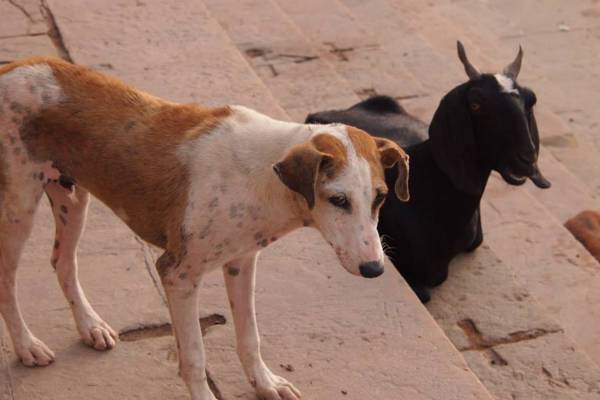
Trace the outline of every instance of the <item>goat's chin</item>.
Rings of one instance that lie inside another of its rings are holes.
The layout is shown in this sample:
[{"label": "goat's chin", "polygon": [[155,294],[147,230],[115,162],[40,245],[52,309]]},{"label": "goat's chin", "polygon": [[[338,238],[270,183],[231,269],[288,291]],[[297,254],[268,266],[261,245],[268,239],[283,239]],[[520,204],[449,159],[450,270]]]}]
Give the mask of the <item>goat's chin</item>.
[{"label": "goat's chin", "polygon": [[502,177],[507,183],[511,185],[518,186],[522,185],[526,182],[527,178],[527,176],[523,175],[519,175],[515,173],[508,169],[504,169],[504,170],[500,172],[500,173]]}]

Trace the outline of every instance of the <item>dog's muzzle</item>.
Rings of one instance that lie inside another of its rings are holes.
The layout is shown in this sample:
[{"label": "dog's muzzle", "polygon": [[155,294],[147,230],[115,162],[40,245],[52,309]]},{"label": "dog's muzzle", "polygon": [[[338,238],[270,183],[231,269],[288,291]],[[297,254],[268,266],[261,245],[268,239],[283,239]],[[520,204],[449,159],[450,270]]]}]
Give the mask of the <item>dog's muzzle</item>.
[{"label": "dog's muzzle", "polygon": [[371,261],[360,264],[359,269],[362,276],[366,278],[374,278],[380,276],[384,272],[384,268],[383,264],[377,261]]}]

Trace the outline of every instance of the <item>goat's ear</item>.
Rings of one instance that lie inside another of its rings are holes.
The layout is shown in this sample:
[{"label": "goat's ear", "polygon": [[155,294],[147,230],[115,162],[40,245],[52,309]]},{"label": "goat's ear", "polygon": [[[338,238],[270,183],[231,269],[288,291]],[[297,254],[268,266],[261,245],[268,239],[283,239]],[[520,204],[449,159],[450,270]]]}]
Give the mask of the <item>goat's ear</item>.
[{"label": "goat's ear", "polygon": [[485,185],[485,177],[477,160],[477,151],[475,140],[473,124],[468,107],[467,93],[468,87],[462,84],[450,92],[442,99],[435,113],[429,129],[429,134],[431,142],[433,156],[437,164],[459,190],[472,194],[481,195]]},{"label": "goat's ear", "polygon": [[386,169],[397,165],[398,169],[398,176],[395,183],[395,192],[398,199],[405,202],[410,199],[409,188],[409,157],[401,147],[391,140],[376,137],[374,139],[378,148],[382,165]]},{"label": "goat's ear", "polygon": [[292,147],[282,160],[273,165],[273,169],[283,183],[291,190],[300,194],[306,199],[309,209],[313,208],[315,204],[315,197],[316,187],[320,166],[331,158],[330,156],[317,150],[313,143],[309,141]]}]

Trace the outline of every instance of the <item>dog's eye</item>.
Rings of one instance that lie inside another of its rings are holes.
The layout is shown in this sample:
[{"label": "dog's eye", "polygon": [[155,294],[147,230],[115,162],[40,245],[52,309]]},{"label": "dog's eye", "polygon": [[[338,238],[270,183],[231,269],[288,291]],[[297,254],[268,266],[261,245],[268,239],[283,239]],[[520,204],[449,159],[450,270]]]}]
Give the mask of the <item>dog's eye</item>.
[{"label": "dog's eye", "polygon": [[333,205],[337,207],[341,208],[345,210],[350,210],[351,205],[346,195],[342,193],[331,196],[327,200]]}]

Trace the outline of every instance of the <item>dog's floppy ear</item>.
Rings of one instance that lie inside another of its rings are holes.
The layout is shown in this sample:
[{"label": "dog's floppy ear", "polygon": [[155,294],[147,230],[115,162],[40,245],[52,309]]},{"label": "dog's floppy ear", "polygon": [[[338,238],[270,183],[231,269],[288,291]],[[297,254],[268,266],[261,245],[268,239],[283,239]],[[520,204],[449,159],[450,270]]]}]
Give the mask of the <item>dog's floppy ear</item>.
[{"label": "dog's floppy ear", "polygon": [[317,179],[322,165],[332,160],[332,156],[322,152],[317,149],[312,141],[309,141],[304,143],[293,146],[284,157],[282,160],[273,165],[274,170],[282,182],[291,190],[300,194],[306,199],[309,209],[313,208],[315,204],[315,195]]},{"label": "dog's floppy ear", "polygon": [[440,169],[446,174],[458,189],[468,193],[480,195],[484,189],[485,179],[477,160],[477,151],[472,120],[468,109],[467,86],[461,85],[450,92],[442,99],[433,117],[429,130],[433,156]]},{"label": "dog's floppy ear", "polygon": [[374,139],[378,148],[382,165],[386,169],[391,168],[396,164],[398,167],[398,176],[395,183],[395,192],[398,199],[405,202],[410,199],[408,182],[409,180],[409,157],[402,148],[392,141],[384,138],[375,137]]}]

